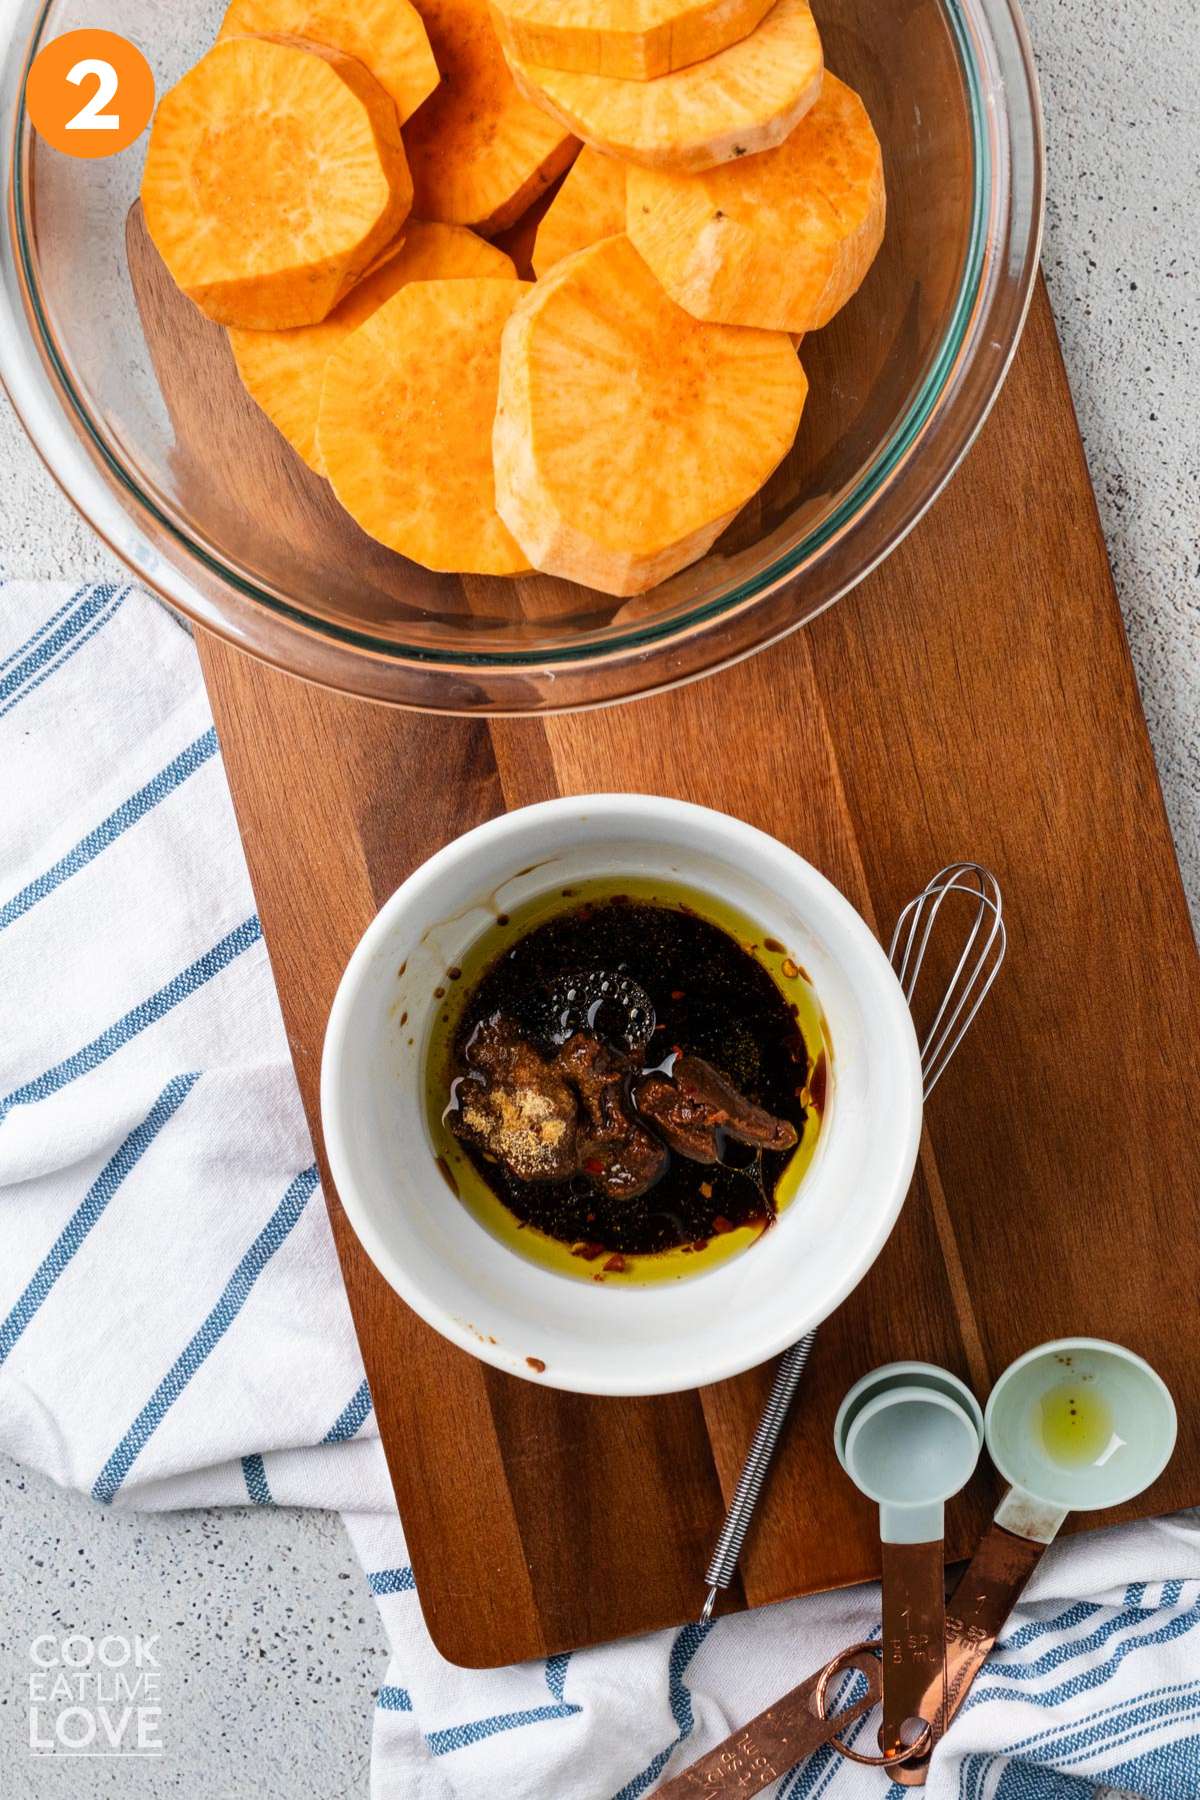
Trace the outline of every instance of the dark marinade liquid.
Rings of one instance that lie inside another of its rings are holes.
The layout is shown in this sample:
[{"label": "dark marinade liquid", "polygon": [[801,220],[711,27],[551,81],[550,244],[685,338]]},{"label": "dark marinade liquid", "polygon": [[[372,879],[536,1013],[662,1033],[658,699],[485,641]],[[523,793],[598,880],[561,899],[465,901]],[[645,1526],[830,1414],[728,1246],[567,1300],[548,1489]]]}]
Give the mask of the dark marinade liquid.
[{"label": "dark marinade liquid", "polygon": [[[499,1012],[520,1022],[530,1040],[548,1054],[552,1047],[538,1038],[531,996],[556,976],[595,968],[628,974],[646,990],[658,1019],[643,1061],[649,1069],[665,1062],[674,1048],[693,1052],[721,1071],[745,1097],[792,1124],[802,1138],[806,1109],[801,1096],[809,1071],[808,1050],[792,1009],[768,971],[727,932],[686,907],[616,896],[577,906],[533,928],[492,962],[468,997],[454,1038],[454,1074],[465,1071],[464,1049],[478,1023]],[[699,1245],[730,1228],[772,1221],[775,1188],[794,1152],[761,1152],[727,1141],[721,1163],[700,1164],[672,1153],[665,1172],[653,1187],[635,1199],[610,1199],[581,1174],[562,1181],[524,1181],[469,1142],[462,1146],[484,1181],[520,1221],[584,1251],[644,1255],[688,1244]]]}]

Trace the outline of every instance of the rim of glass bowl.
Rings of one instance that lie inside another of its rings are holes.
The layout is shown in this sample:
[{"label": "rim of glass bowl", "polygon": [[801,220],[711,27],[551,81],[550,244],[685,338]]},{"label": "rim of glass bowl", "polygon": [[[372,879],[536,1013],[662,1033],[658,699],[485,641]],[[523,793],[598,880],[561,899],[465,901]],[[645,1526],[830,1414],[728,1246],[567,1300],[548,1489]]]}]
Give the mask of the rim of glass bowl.
[{"label": "rim of glass bowl", "polygon": [[[815,530],[752,576],[684,611],[613,632],[580,631],[569,643],[473,650],[401,643],[314,615],[225,562],[191,532],[162,496],[153,497],[131,474],[77,392],[42,306],[27,214],[29,129],[24,103],[24,77],[38,49],[53,0],[43,3],[22,56],[15,28],[21,0],[0,0],[0,16],[8,15],[5,109],[14,122],[4,145],[9,230],[4,247],[4,301],[11,329],[0,332],[0,375],[32,441],[67,495],[112,549],[162,596],[207,629],[272,663],[319,684],[402,705],[440,712],[526,713],[604,704],[673,686],[733,663],[796,629],[840,598],[894,548],[937,497],[979,433],[1008,371],[1029,305],[1040,252],[1044,186],[1042,115],[1035,66],[1018,0],[941,0],[963,71],[969,106],[974,168],[968,248],[952,315],[922,387],[849,493]],[[837,549],[873,526],[873,538],[859,567],[838,567]],[[43,367],[37,372],[21,359],[18,326],[24,313]],[[935,459],[914,472],[917,444]],[[207,574],[222,584],[219,595],[196,584]]]}]

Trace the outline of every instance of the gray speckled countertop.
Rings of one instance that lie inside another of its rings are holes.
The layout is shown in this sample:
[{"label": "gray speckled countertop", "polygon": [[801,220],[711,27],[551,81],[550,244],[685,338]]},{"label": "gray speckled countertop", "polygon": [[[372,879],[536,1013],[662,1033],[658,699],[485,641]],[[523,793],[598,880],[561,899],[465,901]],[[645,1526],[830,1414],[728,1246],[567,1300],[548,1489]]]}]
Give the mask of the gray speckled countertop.
[{"label": "gray speckled countertop", "polygon": [[[108,1512],[0,1460],[3,1578],[0,1584],[0,1756],[6,1800],[146,1794],[225,1800],[366,1800],[371,1700],[385,1666],[383,1632],[336,1517],[263,1509],[141,1517]],[[1045,266],[1193,915],[1200,915],[1200,226],[1195,207],[1200,151],[1200,10],[1165,0],[1130,0],[1106,13],[1087,0],[1025,0],[1045,99],[1050,174]],[[26,1657],[32,1635],[55,1629],[162,1633],[167,1762],[53,1766],[24,1756]],[[6,405],[0,405],[0,571],[7,577],[87,579],[112,572],[107,554],[43,472]]]}]

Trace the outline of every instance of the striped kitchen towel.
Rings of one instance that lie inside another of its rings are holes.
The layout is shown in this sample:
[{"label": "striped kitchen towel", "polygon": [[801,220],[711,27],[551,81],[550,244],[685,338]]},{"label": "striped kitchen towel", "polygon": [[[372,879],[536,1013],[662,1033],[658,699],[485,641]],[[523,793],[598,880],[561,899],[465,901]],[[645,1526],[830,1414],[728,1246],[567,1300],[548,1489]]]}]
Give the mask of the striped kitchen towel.
[{"label": "striped kitchen towel", "polygon": [[[375,1699],[372,1794],[391,1800],[634,1800],[717,1742],[835,1650],[877,1628],[878,1593],[864,1588],[500,1671],[459,1671],[438,1657],[424,1628],[350,1323],[203,687],[189,638],[159,606],[126,586],[96,585],[74,592],[10,583],[0,597],[0,1448],[106,1506],[314,1505],[342,1510],[391,1638],[391,1664]],[[933,1764],[931,1800],[1197,1799],[1200,1794],[1200,1530],[1187,1516],[1071,1541],[1053,1551]],[[775,1800],[856,1800],[889,1792],[885,1778],[824,1751],[776,1783]]]}]

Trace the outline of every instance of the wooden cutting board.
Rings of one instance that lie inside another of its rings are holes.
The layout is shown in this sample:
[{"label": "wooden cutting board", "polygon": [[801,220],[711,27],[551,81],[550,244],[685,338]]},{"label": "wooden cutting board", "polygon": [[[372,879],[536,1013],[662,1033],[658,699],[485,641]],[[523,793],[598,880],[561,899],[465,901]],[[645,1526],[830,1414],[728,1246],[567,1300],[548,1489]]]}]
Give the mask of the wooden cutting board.
[{"label": "wooden cutting board", "polygon": [[[981,439],[948,492],[903,546],[844,602],[781,646],[686,690],[591,715],[489,723],[404,715],[306,686],[209,637],[200,648],[305,1103],[319,1145],[318,1072],[324,1024],[344,962],[377,907],[414,866],[459,832],[507,807],[602,786],[669,793],[731,811],[776,834],[826,871],[882,932],[933,870],[956,856],[987,861],[1005,886],[1010,960],[978,1025],[931,1103],[919,1178],[884,1256],[820,1338],[730,1604],[749,1607],[876,1574],[873,1513],[842,1477],[831,1448],[831,1417],[848,1384],[872,1365],[895,1357],[928,1357],[961,1372],[981,1395],[1013,1356],[1049,1336],[1083,1332],[1120,1339],[1155,1362],[1180,1402],[1180,1445],[1169,1471],[1125,1516],[1200,1502],[1200,1361],[1194,1351],[1195,1249],[1200,1231],[1200,971],[1051,315],[1041,288],[1013,372]],[[705,1391],[645,1400],[579,1399],[497,1373],[448,1345],[404,1308],[361,1252],[326,1178],[326,1195],[426,1618],[437,1645],[455,1663],[496,1665],[695,1617],[708,1554],[770,1381],[769,1367]],[[949,1511],[949,1554],[966,1553],[992,1499],[987,1474]]]}]

